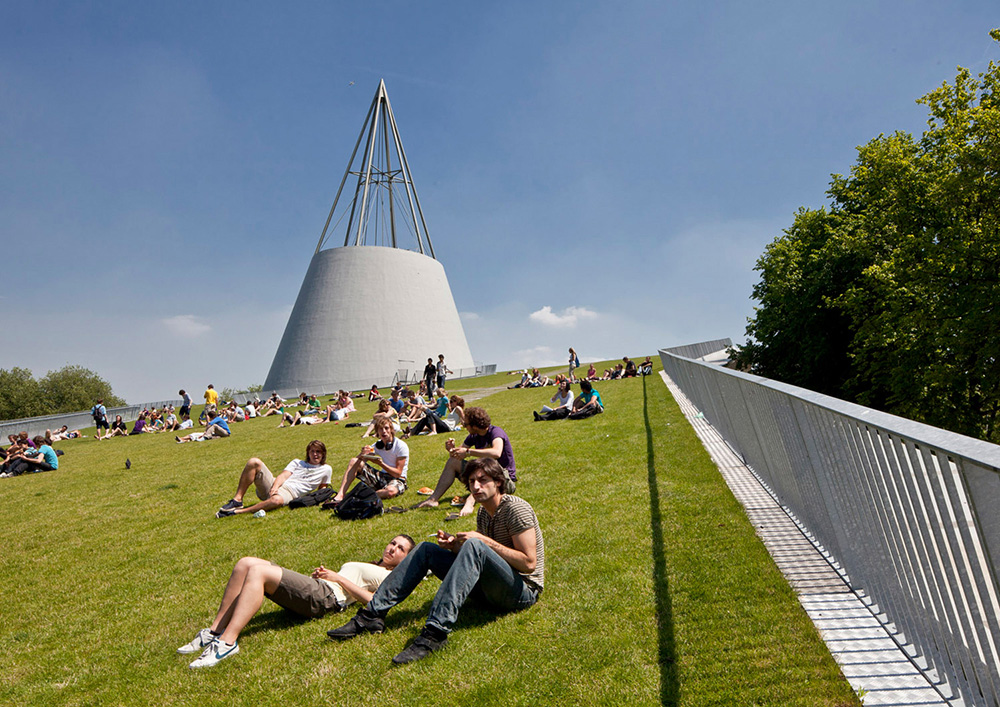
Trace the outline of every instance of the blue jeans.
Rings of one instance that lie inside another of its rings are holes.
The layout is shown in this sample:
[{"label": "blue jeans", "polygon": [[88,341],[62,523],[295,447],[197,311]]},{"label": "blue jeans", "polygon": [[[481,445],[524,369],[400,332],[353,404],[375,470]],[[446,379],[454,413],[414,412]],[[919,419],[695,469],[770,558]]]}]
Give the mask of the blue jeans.
[{"label": "blue jeans", "polygon": [[469,596],[473,595],[492,609],[506,612],[528,608],[537,601],[538,593],[508,563],[479,539],[471,539],[464,543],[457,554],[430,542],[422,542],[401,562],[378,588],[367,608],[381,616],[412,593],[429,570],[442,581],[433,601],[427,621],[428,625],[449,633],[457,619],[459,610]]}]

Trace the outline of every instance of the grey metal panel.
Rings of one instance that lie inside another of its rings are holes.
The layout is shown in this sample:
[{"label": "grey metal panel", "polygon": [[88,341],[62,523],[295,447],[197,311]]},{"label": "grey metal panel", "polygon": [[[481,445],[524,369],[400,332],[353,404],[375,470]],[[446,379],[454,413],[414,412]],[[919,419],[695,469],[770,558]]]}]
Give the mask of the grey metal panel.
[{"label": "grey metal panel", "polygon": [[[830,552],[857,588],[865,593],[898,631],[897,638],[917,661],[942,675],[941,690],[955,703],[1000,705],[1000,603],[995,560],[1000,554],[1000,447],[784,384],[686,358],[661,349],[664,370],[793,515],[806,525],[811,535]],[[701,356],[714,342],[677,348]]]},{"label": "grey metal panel", "polygon": [[686,358],[698,359],[726,349],[733,345],[730,338],[720,339],[664,349],[664,351]]},{"label": "grey metal panel", "polygon": [[[4,421],[0,422],[0,441],[5,443],[8,435],[26,431],[32,437],[38,434],[43,434],[47,430],[55,430],[66,424],[70,430],[92,427],[94,422],[89,410],[69,413],[60,413],[52,415]],[[124,421],[129,422],[134,421],[142,410],[154,407],[160,408],[166,405],[180,406],[181,402],[178,398],[174,400],[156,401],[107,409],[109,419],[114,421],[115,415],[122,415]]]}]

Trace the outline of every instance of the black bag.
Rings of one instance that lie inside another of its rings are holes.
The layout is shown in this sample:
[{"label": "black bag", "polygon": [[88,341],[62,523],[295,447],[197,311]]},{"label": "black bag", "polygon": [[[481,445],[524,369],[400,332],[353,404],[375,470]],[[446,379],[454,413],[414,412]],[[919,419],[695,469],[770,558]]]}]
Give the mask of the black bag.
[{"label": "black bag", "polygon": [[294,509],[319,505],[331,498],[334,494],[334,490],[328,486],[314,491],[294,499],[287,504],[288,509]]},{"label": "black bag", "polygon": [[337,516],[344,520],[356,520],[365,519],[380,515],[384,512],[382,501],[373,489],[363,482],[358,482],[348,493],[334,510]]}]

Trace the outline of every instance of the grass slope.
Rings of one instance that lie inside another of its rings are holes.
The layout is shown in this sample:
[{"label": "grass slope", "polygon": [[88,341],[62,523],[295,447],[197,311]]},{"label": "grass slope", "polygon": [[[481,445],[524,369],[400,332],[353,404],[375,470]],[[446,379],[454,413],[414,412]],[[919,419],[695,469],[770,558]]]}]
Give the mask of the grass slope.
[{"label": "grass slope", "polygon": [[[533,503],[543,528],[547,554],[546,589],[539,604],[526,612],[498,617],[466,607],[445,652],[414,665],[392,668],[389,660],[418,633],[438,582],[431,578],[389,616],[386,633],[336,645],[326,640],[325,630],[340,625],[351,612],[314,621],[299,621],[267,601],[242,636],[240,655],[212,669],[192,672],[175,649],[211,620],[232,564],[242,555],[258,555],[299,571],[366,557],[375,559],[389,537],[403,531],[420,540],[443,525],[443,508],[345,524],[315,509],[273,511],[265,518],[214,519],[214,509],[231,496],[238,472],[248,456],[259,455],[277,472],[316,435],[327,443],[336,476],[360,446],[359,431],[331,425],[278,430],[276,417],[236,424],[232,439],[180,446],[167,434],[105,441],[64,441],[61,471],[0,481],[0,501],[5,509],[0,579],[4,591],[0,639],[0,703],[25,705],[266,704],[326,703],[478,705],[501,701],[511,704],[848,705],[858,702],[659,378],[599,384],[608,412],[589,420],[533,424],[529,411],[545,402],[553,389],[502,391],[480,402],[513,438],[520,478],[519,493]],[[443,436],[411,440],[410,489],[401,501],[411,504],[417,487],[434,484],[444,459]],[[474,528],[472,518],[449,524],[449,531]]]}]

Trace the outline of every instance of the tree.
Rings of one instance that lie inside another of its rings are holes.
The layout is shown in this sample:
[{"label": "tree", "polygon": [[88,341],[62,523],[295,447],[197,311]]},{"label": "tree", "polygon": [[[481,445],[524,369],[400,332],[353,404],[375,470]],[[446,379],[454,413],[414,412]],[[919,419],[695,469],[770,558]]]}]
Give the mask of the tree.
[{"label": "tree", "polygon": [[125,401],[114,394],[111,385],[94,372],[79,366],[69,365],[57,371],[51,371],[44,377],[36,382],[30,370],[16,367],[8,371],[0,368],[0,419],[9,420],[65,412],[73,412],[90,409],[98,398],[102,398],[108,407],[126,405]]},{"label": "tree", "polygon": [[769,245],[755,268],[761,272],[761,281],[754,286],[753,298],[761,303],[747,329],[748,343],[734,354],[738,363],[758,374],[831,395],[842,395],[843,382],[849,377],[850,317],[834,304],[835,297],[845,292],[862,268],[852,253],[842,251],[836,238],[841,218],[822,209],[813,211],[802,209],[796,215],[793,225]]},{"label": "tree", "polygon": [[[848,176],[832,175],[829,209],[798,211],[793,226],[771,244],[756,265],[762,276],[752,295],[760,304],[747,328],[748,343],[737,352],[738,361],[756,372],[970,435],[1000,442],[1000,342],[997,304],[1000,300],[1000,65],[993,62],[977,79],[960,67],[953,84],[946,83],[917,101],[929,108],[928,128],[918,141],[905,132],[878,137],[858,149],[858,159]],[[1000,43],[1000,30],[992,30],[990,36]]]},{"label": "tree", "polygon": [[43,414],[44,410],[44,405],[39,394],[38,384],[33,377],[32,372],[27,369],[15,367],[8,371],[0,368],[0,419],[15,419]]},{"label": "tree", "polygon": [[124,406],[126,402],[114,394],[111,385],[96,373],[80,366],[68,365],[57,371],[51,371],[38,382],[39,391],[47,410],[54,412],[69,412],[89,409],[97,399],[102,399],[107,407]]}]

